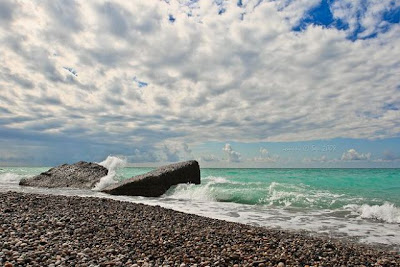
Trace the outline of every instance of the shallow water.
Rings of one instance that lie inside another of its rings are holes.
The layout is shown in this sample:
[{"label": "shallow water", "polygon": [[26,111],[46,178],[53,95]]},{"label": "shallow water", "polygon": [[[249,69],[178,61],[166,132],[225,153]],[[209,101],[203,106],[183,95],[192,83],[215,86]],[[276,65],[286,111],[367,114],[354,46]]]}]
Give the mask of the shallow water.
[{"label": "shallow water", "polygon": [[[214,218],[267,227],[297,230],[305,230],[332,237],[342,237],[354,239],[360,242],[385,244],[398,249],[400,245],[400,169],[395,169],[201,169],[202,185],[181,184],[172,188],[162,197],[156,198],[117,196],[110,196],[94,190],[49,189],[21,187],[17,184],[21,178],[35,175],[49,168],[17,168],[1,167],[0,172],[0,191],[11,191],[51,194],[105,197],[121,200],[160,206],[176,210]],[[122,163],[106,161],[101,163],[108,167],[111,174],[102,181],[107,184],[149,171],[152,168],[124,168]]]}]

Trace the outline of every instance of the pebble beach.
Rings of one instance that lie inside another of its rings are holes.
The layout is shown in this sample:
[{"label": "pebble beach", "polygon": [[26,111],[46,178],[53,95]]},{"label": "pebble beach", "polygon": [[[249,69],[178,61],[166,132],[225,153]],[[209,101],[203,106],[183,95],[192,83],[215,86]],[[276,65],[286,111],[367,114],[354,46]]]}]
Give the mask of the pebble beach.
[{"label": "pebble beach", "polygon": [[294,232],[270,229],[223,221],[175,211],[155,206],[150,206],[102,198],[42,195],[11,192],[0,193],[0,266],[168,266],[353,266],[400,266],[400,255],[398,251],[346,241],[314,236],[301,232]]}]

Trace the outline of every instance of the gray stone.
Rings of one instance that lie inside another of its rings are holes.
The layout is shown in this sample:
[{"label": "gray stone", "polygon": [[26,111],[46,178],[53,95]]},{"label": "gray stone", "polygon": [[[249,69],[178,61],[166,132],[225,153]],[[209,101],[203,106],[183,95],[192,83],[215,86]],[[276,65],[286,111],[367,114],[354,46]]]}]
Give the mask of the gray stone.
[{"label": "gray stone", "polygon": [[187,161],[164,166],[145,174],[133,177],[120,183],[109,186],[102,190],[103,192],[115,195],[143,196],[150,197],[158,197],[165,193],[172,185],[176,185],[180,183],[189,183],[200,184],[200,168],[197,161],[191,160],[193,161]]},{"label": "gray stone", "polygon": [[19,184],[25,186],[46,187],[50,188],[63,187],[67,187],[85,189],[91,189],[99,182],[101,178],[107,175],[108,170],[104,167],[95,163],[90,163],[82,161],[73,164],[64,164],[57,167],[52,168],[49,170],[31,178],[22,179]]}]

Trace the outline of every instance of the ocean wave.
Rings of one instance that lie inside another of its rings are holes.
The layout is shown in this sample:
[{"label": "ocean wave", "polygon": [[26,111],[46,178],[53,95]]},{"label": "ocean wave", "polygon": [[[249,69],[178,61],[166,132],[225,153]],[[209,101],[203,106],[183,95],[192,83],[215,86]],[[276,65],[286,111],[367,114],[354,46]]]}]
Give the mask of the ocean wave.
[{"label": "ocean wave", "polygon": [[193,200],[212,201],[237,202],[231,199],[234,194],[239,195],[241,194],[235,191],[242,191],[244,186],[250,186],[255,183],[244,183],[233,181],[228,178],[219,176],[207,176],[202,179],[202,184],[198,185],[190,184],[179,184],[171,188],[164,196],[179,199]]},{"label": "ocean wave", "polygon": [[230,180],[228,178],[219,176],[208,176],[203,179],[207,184],[226,184],[239,185],[243,185],[256,184],[254,183],[243,183]]},{"label": "ocean wave", "polygon": [[259,200],[259,204],[267,204],[271,206],[275,205],[280,206],[282,205],[286,207],[292,206],[294,203],[304,202],[304,200],[308,200],[309,203],[314,201],[311,199],[307,199],[303,189],[301,187],[292,185],[284,185],[276,182],[272,182],[268,188],[268,194],[264,197]]},{"label": "ocean wave", "polygon": [[179,199],[192,200],[213,201],[217,201],[213,193],[214,189],[211,186],[211,184],[207,184],[202,186],[200,186],[193,184],[178,184],[168,191],[164,196]]},{"label": "ocean wave", "polygon": [[391,223],[400,223],[400,208],[389,202],[385,202],[384,204],[380,205],[370,205],[366,204],[360,205],[353,204],[347,205],[344,208],[352,211],[358,213],[361,218],[368,219],[372,219],[386,222]]},{"label": "ocean wave", "polygon": [[4,173],[0,174],[0,182],[3,183],[19,183],[19,181],[23,178],[27,176],[25,175],[18,175],[20,174],[5,172],[7,173]]},{"label": "ocean wave", "polygon": [[342,194],[336,194],[328,191],[322,190],[315,190],[310,187],[303,184],[296,184],[298,185],[282,183],[273,182],[268,186],[268,191],[263,198],[262,197],[259,201],[260,204],[265,204],[269,206],[299,207],[304,208],[334,208],[339,206],[345,201],[345,196]]},{"label": "ocean wave", "polygon": [[223,202],[232,202],[241,204],[256,205],[265,205],[270,207],[297,208],[311,208],[334,209],[340,208],[349,203],[362,203],[362,199],[353,199],[342,194],[336,194],[328,191],[320,190],[316,190],[308,186],[301,184],[296,185],[276,182],[267,183],[253,182],[247,183],[243,182],[233,181],[225,177],[208,176],[202,179],[202,185],[181,184],[172,188],[167,192],[166,196],[171,198]]},{"label": "ocean wave", "polygon": [[99,191],[108,186],[118,182],[116,178],[116,173],[118,169],[125,167],[127,163],[127,159],[123,157],[113,156],[108,156],[105,160],[99,163],[98,164],[108,169],[108,173],[106,176],[102,177],[100,181],[99,181],[92,190]]}]

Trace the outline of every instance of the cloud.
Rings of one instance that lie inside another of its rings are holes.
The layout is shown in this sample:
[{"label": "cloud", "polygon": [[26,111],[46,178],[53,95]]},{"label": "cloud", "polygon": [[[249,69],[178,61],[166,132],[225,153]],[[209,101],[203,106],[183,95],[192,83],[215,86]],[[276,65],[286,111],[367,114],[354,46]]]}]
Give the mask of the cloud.
[{"label": "cloud", "polygon": [[259,150],[262,155],[267,155],[269,153],[267,149],[263,147],[259,147],[261,148]]},{"label": "cloud", "polygon": [[303,161],[305,163],[323,163],[330,162],[330,161],[334,162],[336,160],[329,160],[327,156],[326,155],[322,155],[321,157],[308,158],[304,158]]},{"label": "cloud", "polygon": [[[364,8],[359,0],[351,3],[350,9],[340,1],[329,2],[332,16],[348,24],[348,30],[311,23],[301,31],[292,30],[320,1],[243,1],[239,7],[235,1],[129,1],[115,0],[104,2],[92,1],[53,1],[0,1],[0,39],[2,43],[0,58],[4,59],[0,68],[0,109],[6,111],[0,120],[0,128],[23,133],[27,128],[32,136],[49,134],[61,140],[66,135],[75,140],[83,138],[90,143],[105,142],[130,149],[159,147],[160,152],[164,143],[201,143],[230,140],[238,142],[253,142],[268,141],[277,142],[340,138],[362,138],[373,139],[399,136],[400,130],[398,102],[400,95],[398,76],[400,65],[400,25],[384,17],[398,8],[398,3],[369,1]],[[348,38],[360,27],[354,41]],[[77,77],[63,67],[79,72]],[[165,157],[177,158],[171,150]],[[240,160],[238,154],[230,160]],[[354,16],[362,10],[360,18]],[[178,157],[183,153],[180,147]],[[170,15],[175,19],[171,24]]]},{"label": "cloud", "polygon": [[183,144],[183,149],[185,153],[190,154],[192,153],[192,151],[189,147],[188,144],[184,143]]},{"label": "cloud", "polygon": [[396,154],[389,150],[385,150],[383,153],[383,157],[376,160],[374,161],[377,162],[396,162],[400,161],[400,156],[396,155]]},{"label": "cloud", "polygon": [[240,153],[233,150],[230,144],[226,143],[222,150],[224,151],[228,158],[227,157],[228,162],[240,162],[241,160],[241,155]]},{"label": "cloud", "polygon": [[192,149],[190,149],[189,145],[187,143],[183,143],[182,145],[183,155],[183,159],[187,160],[192,159],[196,158],[195,157],[192,153]]},{"label": "cloud", "polygon": [[273,163],[274,163],[278,161],[279,157],[267,157],[257,156],[259,157],[255,157],[250,160],[250,161],[259,162],[263,162],[268,163],[266,162]]},{"label": "cloud", "polygon": [[[45,0],[44,6],[46,9],[46,14],[51,20],[51,31],[59,37],[68,37],[66,32],[70,33],[74,33],[78,32],[83,29],[82,21],[84,14],[81,13],[81,7],[78,1],[71,0]],[[62,31],[58,30],[62,29]]]},{"label": "cloud", "polygon": [[0,2],[0,21],[3,23],[7,23],[11,21],[13,17],[14,14],[13,14],[16,7],[15,6],[11,1],[7,1],[5,0]]},{"label": "cloud", "polygon": [[260,147],[259,151],[260,155],[255,157],[251,159],[250,160],[250,161],[259,162],[268,162],[273,163],[278,161],[279,157],[278,155],[270,155],[269,151],[265,148],[264,147]]},{"label": "cloud", "polygon": [[349,150],[343,153],[341,159],[342,161],[346,161],[363,160],[369,160],[371,156],[371,153],[367,153],[365,154],[359,153],[354,149],[349,149]]},{"label": "cloud", "polygon": [[162,158],[163,161],[170,162],[176,162],[180,160],[179,151],[179,149],[175,147],[171,146],[164,145],[163,150],[162,150],[165,156],[165,157]]},{"label": "cloud", "polygon": [[391,0],[366,0],[360,1],[342,0],[340,1],[334,1],[331,7],[332,12],[335,18],[338,18],[348,25],[349,29],[347,31],[355,36],[355,38],[364,38],[373,36],[380,33],[384,33],[393,25],[389,25],[393,22],[388,17],[393,13],[398,14],[400,6],[399,2]]},{"label": "cloud", "polygon": [[128,157],[128,161],[132,163],[146,163],[157,162],[160,160],[156,153],[153,151],[143,151],[139,149],[136,149],[132,152],[134,153],[128,153],[131,155]]},{"label": "cloud", "polygon": [[200,157],[200,161],[205,162],[218,162],[220,161],[219,158],[212,154],[208,154],[210,155],[204,155]]}]

